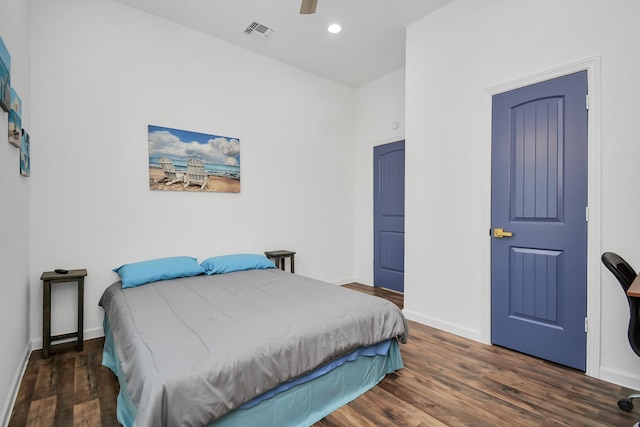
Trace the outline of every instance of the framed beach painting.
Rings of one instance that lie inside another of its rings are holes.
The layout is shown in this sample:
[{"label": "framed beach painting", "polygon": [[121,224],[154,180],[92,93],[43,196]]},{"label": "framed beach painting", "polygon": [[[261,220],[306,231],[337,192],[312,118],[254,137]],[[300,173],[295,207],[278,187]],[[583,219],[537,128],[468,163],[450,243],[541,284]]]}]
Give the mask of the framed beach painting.
[{"label": "framed beach painting", "polygon": [[30,138],[28,133],[23,131],[22,139],[22,143],[20,153],[20,172],[22,176],[29,177],[30,175]]},{"label": "framed beach painting", "polygon": [[10,106],[10,81],[11,59],[10,55],[1,37],[0,38],[0,106],[4,111],[9,112]]},{"label": "framed beach painting", "polygon": [[148,125],[149,173],[149,184],[151,190],[169,191],[191,191],[240,193],[240,142],[238,138],[182,130],[152,125]]},{"label": "framed beach painting", "polygon": [[22,112],[22,101],[13,88],[10,88],[10,108],[8,120],[8,135],[10,143],[19,148],[22,146],[22,124],[21,120]]}]

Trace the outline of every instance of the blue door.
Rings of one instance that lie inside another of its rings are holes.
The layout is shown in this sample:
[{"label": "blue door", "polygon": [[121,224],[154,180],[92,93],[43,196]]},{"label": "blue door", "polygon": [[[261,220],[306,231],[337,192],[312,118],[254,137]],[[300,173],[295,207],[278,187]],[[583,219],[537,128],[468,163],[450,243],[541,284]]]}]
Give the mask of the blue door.
[{"label": "blue door", "polygon": [[400,292],[404,292],[404,206],[405,184],[405,144],[403,140],[395,143],[374,147],[374,285]]},{"label": "blue door", "polygon": [[587,75],[584,71],[493,96],[492,143],[492,234],[491,257],[492,293],[491,301],[492,343],[584,371],[586,367],[586,337],[585,326],[587,294],[586,288],[587,222]]}]

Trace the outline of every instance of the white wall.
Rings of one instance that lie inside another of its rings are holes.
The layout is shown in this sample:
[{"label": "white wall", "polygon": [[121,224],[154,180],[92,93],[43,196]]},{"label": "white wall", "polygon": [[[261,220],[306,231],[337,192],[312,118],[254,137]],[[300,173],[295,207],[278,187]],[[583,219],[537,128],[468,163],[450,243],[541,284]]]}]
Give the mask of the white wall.
[{"label": "white wall", "polygon": [[353,195],[355,203],[355,217],[353,221],[355,236],[356,248],[353,257],[355,272],[354,279],[360,283],[373,285],[373,152],[374,146],[404,140],[405,125],[405,69],[403,68],[360,87],[356,91],[355,116],[355,156],[354,181],[356,190]]},{"label": "white wall", "polygon": [[[616,250],[639,266],[637,207],[635,162],[640,146],[636,144],[639,90],[634,41],[640,38],[633,19],[640,11],[634,0],[542,2],[456,0],[408,29],[405,103],[405,70],[399,70],[354,91],[176,25],[105,0],[33,0],[32,29],[32,179],[20,180],[3,166],[2,195],[24,207],[8,212],[16,218],[2,235],[29,235],[28,215],[31,211],[31,257],[16,255],[3,263],[23,272],[13,281],[30,282],[30,290],[17,288],[6,317],[14,324],[31,300],[30,337],[36,346],[41,345],[41,272],[58,267],[87,268],[85,324],[90,335],[100,335],[102,312],[96,305],[102,290],[117,278],[110,269],[125,262],[184,253],[201,258],[216,254],[285,248],[296,250],[297,272],[333,282],[357,281],[372,284],[372,147],[405,138],[405,105],[407,149],[406,312],[410,317],[480,340],[487,336],[488,288],[488,167],[487,113],[483,100],[489,88],[592,57],[602,58],[602,247],[595,250]],[[148,191],[146,124],[154,124],[241,138],[242,190],[240,194],[161,193]],[[601,298],[601,377],[640,388],[640,362],[626,343],[626,303],[616,282],[603,270]],[[62,287],[54,297],[54,332],[73,327],[73,287]],[[14,376],[27,332],[6,331],[15,363],[6,372]],[[26,200],[20,186],[32,185],[31,209]],[[3,12],[8,1],[15,10],[18,0],[0,0]],[[622,203],[617,198],[627,191],[633,194]],[[0,388],[11,380],[0,376]]]},{"label": "white wall", "polygon": [[[0,357],[0,426],[8,422],[14,397],[12,392],[17,390],[17,386],[24,362],[30,351],[29,328],[30,315],[29,310],[30,279],[29,270],[29,218],[30,178],[22,177],[19,172],[19,149],[8,143],[8,113],[0,110],[0,268],[2,275],[0,287]],[[29,49],[29,3],[22,0],[0,0],[0,35],[11,56],[11,84],[23,101],[22,120],[23,125],[29,132],[31,123],[30,116],[31,105],[29,71],[30,64]]]},{"label": "white wall", "polygon": [[[101,334],[102,311],[97,304],[102,291],[118,277],[110,270],[122,264],[157,257],[186,254],[200,259],[219,254],[285,249],[296,250],[296,273],[332,282],[348,281],[353,275],[352,254],[354,249],[353,214],[353,90],[136,10],[106,0],[34,0],[33,5],[32,37],[33,139],[36,143],[32,153],[32,320],[31,337],[36,346],[41,345],[40,272],[60,267],[89,269],[85,284],[85,325],[89,336]],[[236,137],[241,141],[241,194],[153,192],[148,189],[147,124]],[[53,333],[74,327],[74,285],[59,288],[54,296]]]},{"label": "white wall", "polygon": [[[640,265],[640,222],[636,214],[640,209],[640,183],[637,165],[640,154],[639,134],[640,90],[637,75],[640,59],[636,54],[640,31],[636,21],[640,13],[640,3],[634,0],[567,0],[563,1],[457,0],[410,27],[407,36],[407,107],[406,294],[405,308],[409,316],[445,329],[481,340],[488,337],[489,296],[490,160],[490,109],[485,102],[487,89],[592,58],[597,58],[601,65],[601,81],[594,82],[602,92],[597,108],[601,113],[601,158],[589,160],[601,170],[590,170],[590,177],[601,177],[601,247],[590,247],[592,263],[598,264],[598,254],[607,250],[617,251],[638,269]],[[588,296],[599,300],[601,323],[590,326],[601,334],[600,365],[594,375],[640,389],[640,359],[631,351],[626,338],[627,304],[619,285],[608,271],[602,268],[591,287],[599,290]]]}]

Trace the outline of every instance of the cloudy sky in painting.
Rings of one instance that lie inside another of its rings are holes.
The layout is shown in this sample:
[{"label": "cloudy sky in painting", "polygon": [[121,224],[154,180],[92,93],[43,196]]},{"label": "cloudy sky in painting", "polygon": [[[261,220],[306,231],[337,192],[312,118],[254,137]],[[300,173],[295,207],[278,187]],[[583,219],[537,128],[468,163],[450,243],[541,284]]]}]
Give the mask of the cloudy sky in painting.
[{"label": "cloudy sky in painting", "polygon": [[149,125],[148,129],[149,147],[149,153],[150,157],[157,157],[164,156],[175,159],[182,159],[197,158],[207,163],[234,166],[240,166],[240,144],[239,139],[199,133]]}]

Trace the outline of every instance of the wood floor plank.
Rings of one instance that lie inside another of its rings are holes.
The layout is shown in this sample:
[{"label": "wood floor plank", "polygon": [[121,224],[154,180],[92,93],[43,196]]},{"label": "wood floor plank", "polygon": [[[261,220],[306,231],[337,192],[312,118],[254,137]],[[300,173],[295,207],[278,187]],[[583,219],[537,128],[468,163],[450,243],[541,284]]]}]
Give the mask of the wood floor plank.
[{"label": "wood floor plank", "polygon": [[360,400],[365,408],[376,407],[376,412],[368,411],[370,413],[383,413],[388,426],[409,426],[416,427],[426,425],[436,427],[447,426],[428,413],[423,411],[418,410],[413,406],[409,404],[395,395],[380,387],[374,387],[371,391],[362,395]]},{"label": "wood floor plank", "polygon": [[[629,414],[618,409],[617,400],[630,394],[633,390],[588,377],[584,373],[499,347],[479,343],[423,325],[409,321],[409,343],[400,346],[405,368],[387,376],[373,389],[316,423],[315,427],[442,426],[507,426],[511,427],[584,426],[592,427],[631,426],[640,418],[640,403]],[[65,427],[76,425],[112,427],[118,425],[116,413],[119,386],[113,372],[101,365],[103,338],[85,341],[83,352],[68,351],[54,354],[48,359],[42,359],[40,351],[34,351],[29,360],[8,427],[22,427],[26,425]],[[350,282],[346,287],[388,299],[399,306],[403,306],[403,294]]]},{"label": "wood floor plank", "polygon": [[39,366],[37,362],[38,356],[36,351],[30,357],[22,379],[10,421],[9,427],[26,425],[29,412],[30,405],[33,399],[33,395],[39,371]]},{"label": "wood floor plank", "polygon": [[36,382],[34,387],[32,399],[36,400],[50,396],[56,393],[59,377],[57,369],[58,369],[58,364],[56,364],[52,357],[48,359],[40,362]]},{"label": "wood floor plank", "polygon": [[314,425],[314,427],[337,427],[348,426],[371,427],[377,427],[379,426],[369,419],[366,414],[362,413],[354,404],[349,406],[344,406],[336,411],[335,411]]},{"label": "wood floor plank", "polygon": [[99,399],[94,399],[92,400],[74,405],[73,410],[73,427],[101,427],[102,423],[101,421],[100,404]]},{"label": "wood floor plank", "polygon": [[54,427],[55,415],[57,403],[57,396],[55,395],[39,399],[31,402],[28,417],[25,425],[28,427]]},{"label": "wood floor plank", "polygon": [[[51,358],[58,367],[56,371],[58,372],[59,376],[57,383],[57,394],[59,403],[55,421],[57,426],[68,426],[72,425],[73,419],[73,406],[76,402],[74,398],[75,370],[75,357],[77,353],[73,352],[54,354]],[[60,402],[66,402],[62,406]]]},{"label": "wood floor plank", "polygon": [[95,361],[95,353],[81,352],[75,359],[74,393],[76,401],[82,401],[97,399],[97,386],[96,382],[97,378],[94,361]]},{"label": "wood floor plank", "polygon": [[[101,365],[102,358],[95,358],[95,370],[97,377],[97,392],[100,403],[100,411],[102,419],[102,426],[105,427],[117,426],[117,399],[115,398],[119,392],[119,386],[113,373],[107,368]],[[100,356],[102,354],[100,349]]]}]

